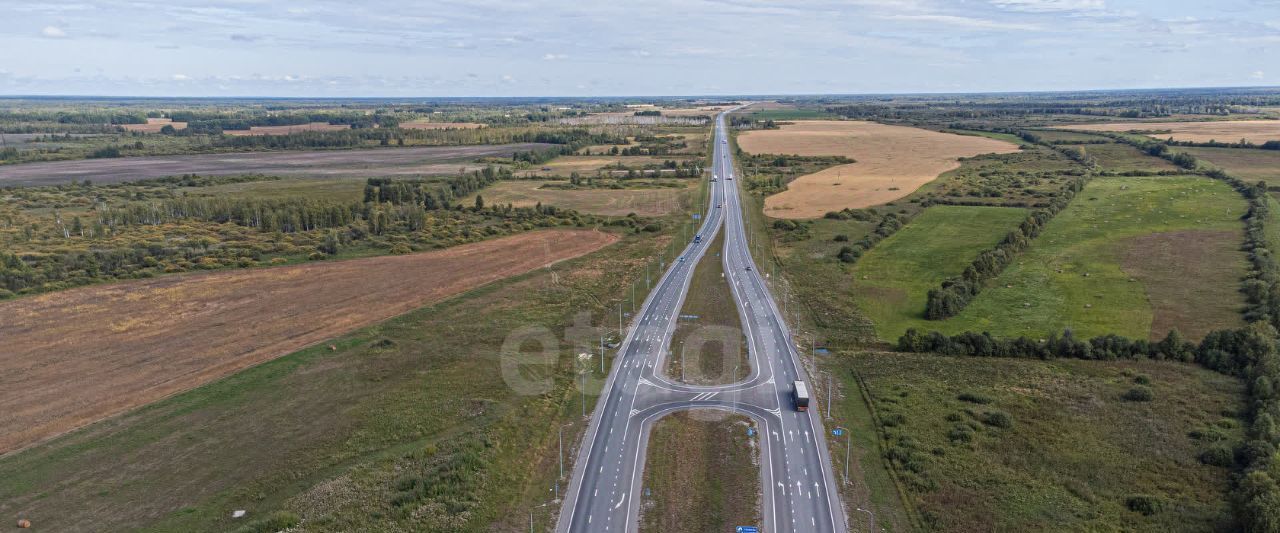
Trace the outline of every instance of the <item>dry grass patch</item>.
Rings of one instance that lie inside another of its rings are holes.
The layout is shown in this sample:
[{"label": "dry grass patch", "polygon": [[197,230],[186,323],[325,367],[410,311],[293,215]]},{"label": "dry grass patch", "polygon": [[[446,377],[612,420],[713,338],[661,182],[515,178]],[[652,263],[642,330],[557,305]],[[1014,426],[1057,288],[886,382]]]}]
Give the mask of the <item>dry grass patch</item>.
[{"label": "dry grass patch", "polygon": [[1280,140],[1280,120],[1240,120],[1235,121],[1183,122],[1156,122],[1092,124],[1063,126],[1063,128],[1085,131],[1101,131],[1124,132],[1130,131],[1153,132],[1150,136],[1162,139],[1171,137],[1178,141],[1201,142],[1215,141],[1226,142],[1235,142],[1244,139],[1251,143],[1260,144],[1270,140]]},{"label": "dry grass patch", "polygon": [[119,126],[128,131],[132,132],[153,133],[158,133],[166,126],[171,126],[176,130],[182,130],[187,128],[187,122],[174,122],[170,119],[166,118],[148,118],[146,124],[124,124]]},{"label": "dry grass patch", "polygon": [[858,121],[796,121],[777,130],[761,130],[746,132],[737,139],[742,150],[752,153],[791,154],[806,156],[839,155],[855,159],[857,163],[836,166],[791,181],[788,190],[765,199],[765,211],[768,216],[783,218],[817,218],[830,211],[879,205],[906,196],[944,172],[959,167],[958,159],[986,153],[1009,153],[1018,151],[1018,145],[984,137],[949,134],[915,128]]},{"label": "dry grass patch", "polygon": [[252,136],[275,135],[286,135],[294,133],[317,131],[339,131],[351,129],[350,125],[342,124],[330,124],[322,122],[313,122],[306,124],[298,125],[276,126],[251,126],[249,130],[224,130],[222,134],[230,136]]},{"label": "dry grass patch", "polygon": [[536,232],[419,254],[176,276],[63,291],[0,303],[0,338],[5,339],[0,359],[0,425],[8,429],[0,438],[0,453],[11,451],[191,388],[480,285],[594,251],[617,240],[614,235],[592,231],[553,230]]},{"label": "dry grass patch", "polygon": [[1238,287],[1230,283],[1189,283],[1188,280],[1236,280],[1243,274],[1239,262],[1223,260],[1236,254],[1239,247],[1239,234],[1235,231],[1184,230],[1143,235],[1129,239],[1122,253],[1121,268],[1145,287],[1153,315],[1149,340],[1159,340],[1174,328],[1192,339],[1200,339],[1211,330],[1243,325]]}]

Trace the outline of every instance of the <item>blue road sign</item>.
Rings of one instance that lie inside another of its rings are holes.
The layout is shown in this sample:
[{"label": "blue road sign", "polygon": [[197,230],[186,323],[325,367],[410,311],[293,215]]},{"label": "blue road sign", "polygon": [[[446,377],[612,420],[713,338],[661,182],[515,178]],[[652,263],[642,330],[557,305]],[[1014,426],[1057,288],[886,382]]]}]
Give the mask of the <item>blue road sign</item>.
[{"label": "blue road sign", "polygon": [[748,427],[747,430],[747,436],[749,437],[754,436],[755,432],[754,433],[754,428]]},{"label": "blue road sign", "polygon": [[837,437],[842,435],[844,430],[840,429],[832,429],[832,434]]},{"label": "blue road sign", "polygon": [[692,216],[694,220],[700,220],[701,216],[702,215],[698,213],[694,213]]},{"label": "blue road sign", "polygon": [[758,527],[754,526],[736,526],[736,533],[759,533]]}]

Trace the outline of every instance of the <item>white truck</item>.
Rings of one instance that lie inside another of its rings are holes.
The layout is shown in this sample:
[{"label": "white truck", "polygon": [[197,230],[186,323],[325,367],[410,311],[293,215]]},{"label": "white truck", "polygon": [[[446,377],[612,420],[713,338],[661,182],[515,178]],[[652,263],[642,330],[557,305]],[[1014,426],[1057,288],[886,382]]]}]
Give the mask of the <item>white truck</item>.
[{"label": "white truck", "polygon": [[797,411],[803,412],[807,411],[809,405],[810,397],[806,384],[802,381],[794,381],[793,386],[793,398],[795,407]]}]

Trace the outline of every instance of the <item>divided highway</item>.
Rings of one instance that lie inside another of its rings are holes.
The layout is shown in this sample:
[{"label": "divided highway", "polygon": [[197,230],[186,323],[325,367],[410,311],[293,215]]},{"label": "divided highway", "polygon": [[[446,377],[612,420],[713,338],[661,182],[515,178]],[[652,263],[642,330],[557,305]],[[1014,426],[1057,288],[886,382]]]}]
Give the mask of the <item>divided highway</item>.
[{"label": "divided highway", "polygon": [[[556,527],[562,532],[634,532],[637,528],[646,449],[650,428],[661,417],[680,410],[703,408],[734,412],[753,418],[762,432],[755,437],[760,443],[763,515],[762,532],[839,532],[847,529],[826,447],[823,427],[816,411],[796,412],[791,399],[793,380],[808,381],[785,323],[749,253],[736,176],[727,142],[724,114],[719,114],[715,123],[713,176],[708,214],[699,232],[702,241],[690,244],[656,284],[630,325],[582,443]],[[707,251],[716,231],[726,230],[722,260],[746,336],[752,369],[743,382],[717,386],[695,386],[678,383],[663,374],[672,336],[696,264]]]}]

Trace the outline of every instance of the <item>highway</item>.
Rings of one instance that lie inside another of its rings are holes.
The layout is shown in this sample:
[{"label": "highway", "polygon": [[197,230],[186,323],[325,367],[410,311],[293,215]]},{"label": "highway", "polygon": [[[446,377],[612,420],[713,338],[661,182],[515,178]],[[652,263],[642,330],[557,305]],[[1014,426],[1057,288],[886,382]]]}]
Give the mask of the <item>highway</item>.
[{"label": "highway", "polygon": [[[555,530],[566,532],[633,532],[637,530],[647,440],[653,424],[663,416],[682,410],[704,408],[735,412],[756,420],[760,450],[763,524],[761,531],[832,532],[847,531],[846,517],[839,500],[818,409],[797,413],[792,402],[792,381],[808,381],[785,322],[749,252],[736,173],[726,140],[725,113],[716,116],[713,161],[713,176],[708,213],[699,232],[702,242],[690,243],[679,258],[670,265],[631,322],[586,431]],[[681,384],[663,374],[671,339],[694,269],[718,231],[726,231],[722,259],[747,341],[751,370],[739,383],[716,386],[696,386]]]}]

